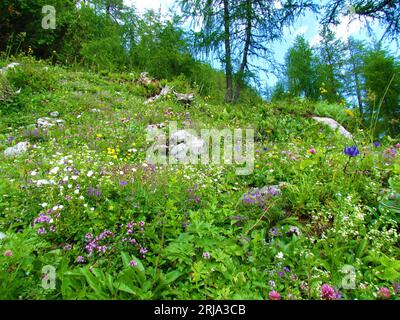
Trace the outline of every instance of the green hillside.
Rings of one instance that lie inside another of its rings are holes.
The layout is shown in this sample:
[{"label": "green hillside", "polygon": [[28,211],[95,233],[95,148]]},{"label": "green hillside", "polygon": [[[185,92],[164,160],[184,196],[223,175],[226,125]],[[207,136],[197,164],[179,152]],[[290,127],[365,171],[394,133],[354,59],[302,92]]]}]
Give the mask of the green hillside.
[{"label": "green hillside", "polygon": [[[397,298],[400,278],[399,247],[400,177],[399,142],[387,135],[377,144],[370,127],[363,124],[358,113],[341,105],[290,97],[280,102],[268,103],[248,92],[238,105],[219,103],[194,84],[180,77],[144,84],[140,82],[140,72],[92,72],[54,65],[26,56],[0,62],[0,68],[15,62],[21,64],[2,72],[0,79],[0,299],[360,299]],[[179,129],[192,129],[199,133],[201,129],[238,129],[255,128],[254,169],[249,175],[237,175],[238,164],[197,164],[153,165],[146,160],[146,153],[154,141],[148,138],[149,125],[158,126],[162,132],[167,132],[170,121],[176,121]],[[353,135],[351,139],[314,120],[313,116],[334,118]],[[192,103],[179,103],[174,92],[195,94]],[[172,89],[155,102],[144,103],[167,85]],[[22,153],[10,155],[8,150],[22,142]]]}]

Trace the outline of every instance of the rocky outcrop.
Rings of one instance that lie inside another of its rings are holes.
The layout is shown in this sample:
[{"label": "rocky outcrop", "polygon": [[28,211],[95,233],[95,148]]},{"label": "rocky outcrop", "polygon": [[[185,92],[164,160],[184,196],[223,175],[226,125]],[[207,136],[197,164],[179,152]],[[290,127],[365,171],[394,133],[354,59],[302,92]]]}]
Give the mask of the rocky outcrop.
[{"label": "rocky outcrop", "polygon": [[29,143],[25,141],[26,142],[21,142],[12,147],[7,148],[4,152],[4,155],[7,157],[15,157],[20,156],[27,152],[28,151]]},{"label": "rocky outcrop", "polygon": [[333,130],[338,130],[341,135],[349,139],[353,139],[353,137],[351,133],[347,131],[344,127],[335,120],[330,118],[324,117],[318,117],[314,116],[313,119],[318,122],[324,124],[328,126]]}]

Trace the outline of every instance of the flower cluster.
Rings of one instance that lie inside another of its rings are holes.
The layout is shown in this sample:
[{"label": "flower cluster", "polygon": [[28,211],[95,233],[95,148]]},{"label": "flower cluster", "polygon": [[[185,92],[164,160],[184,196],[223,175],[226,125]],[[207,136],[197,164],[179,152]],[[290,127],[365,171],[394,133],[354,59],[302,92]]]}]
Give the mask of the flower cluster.
[{"label": "flower cluster", "polygon": [[343,151],[345,155],[349,156],[350,157],[356,157],[360,153],[357,147],[358,146],[352,146],[350,147],[345,147],[344,151]]},{"label": "flower cluster", "polygon": [[55,223],[60,217],[60,211],[64,208],[63,205],[57,205],[47,210],[43,214],[42,212],[38,214],[37,218],[34,219],[33,226],[39,225],[39,228],[37,229],[37,233],[41,235],[47,234],[49,232],[56,232],[57,230],[55,224]]},{"label": "flower cluster", "polygon": [[89,241],[89,242],[85,247],[86,251],[91,255],[94,251],[98,253],[102,253],[103,254],[107,252],[107,251],[110,247],[105,244],[103,240],[109,238],[114,238],[114,234],[110,231],[106,230],[94,238],[92,234],[86,234],[85,239]]},{"label": "flower cluster", "polygon": [[338,300],[342,297],[341,296],[340,292],[336,291],[333,287],[327,284],[323,284],[321,287],[321,298],[324,300]]}]

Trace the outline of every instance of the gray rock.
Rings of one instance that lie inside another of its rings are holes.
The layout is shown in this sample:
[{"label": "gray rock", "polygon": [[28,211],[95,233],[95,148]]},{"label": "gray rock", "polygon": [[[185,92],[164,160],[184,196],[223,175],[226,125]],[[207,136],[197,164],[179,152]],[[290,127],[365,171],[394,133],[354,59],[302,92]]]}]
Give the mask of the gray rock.
[{"label": "gray rock", "polygon": [[4,155],[7,157],[14,157],[19,156],[27,152],[28,151],[29,143],[25,141],[26,142],[21,142],[12,147],[7,148],[4,152]]},{"label": "gray rock", "polygon": [[206,147],[205,141],[192,134],[185,130],[178,130],[171,135],[170,140],[170,155],[179,161],[184,161],[189,156],[198,156],[202,155],[205,151],[205,145]]},{"label": "gray rock", "polygon": [[4,73],[10,69],[14,69],[15,67],[20,66],[20,63],[12,62],[14,63],[11,63],[4,67],[0,69],[0,74]]},{"label": "gray rock", "polygon": [[324,124],[328,126],[333,130],[338,130],[342,136],[343,136],[349,139],[353,139],[353,137],[351,133],[349,132],[341,125],[335,120],[330,118],[324,117],[312,117],[314,120],[320,123]]},{"label": "gray rock", "polygon": [[64,120],[59,119],[55,119],[47,117],[42,117],[44,118],[39,118],[37,121],[37,127],[42,128],[48,128],[56,126],[63,126],[64,122]]}]

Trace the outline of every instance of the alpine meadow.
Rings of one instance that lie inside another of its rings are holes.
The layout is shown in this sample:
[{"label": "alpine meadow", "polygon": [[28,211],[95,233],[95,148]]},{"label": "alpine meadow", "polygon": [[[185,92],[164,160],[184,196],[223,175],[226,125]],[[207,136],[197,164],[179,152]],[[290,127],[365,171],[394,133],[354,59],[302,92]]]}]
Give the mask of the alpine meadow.
[{"label": "alpine meadow", "polygon": [[[400,300],[400,2],[395,0],[178,0],[172,1],[74,0],[0,0],[0,300]],[[158,312],[169,310],[190,314],[190,309],[159,304]]]}]

